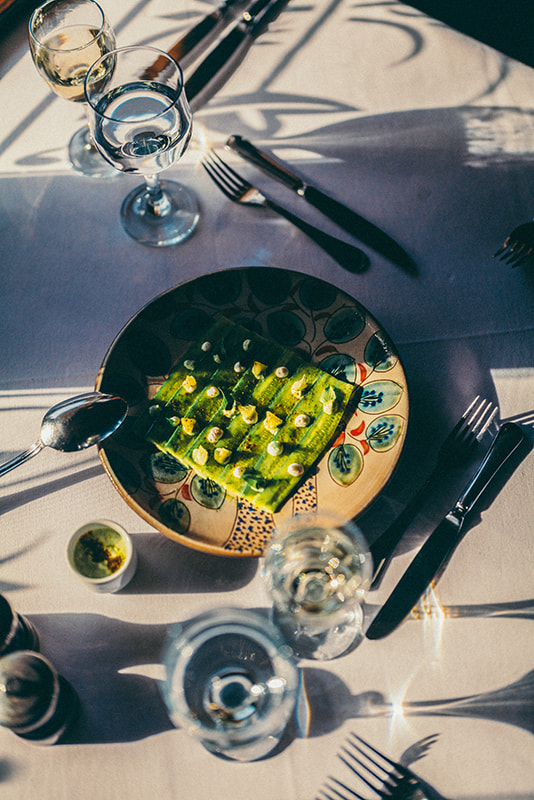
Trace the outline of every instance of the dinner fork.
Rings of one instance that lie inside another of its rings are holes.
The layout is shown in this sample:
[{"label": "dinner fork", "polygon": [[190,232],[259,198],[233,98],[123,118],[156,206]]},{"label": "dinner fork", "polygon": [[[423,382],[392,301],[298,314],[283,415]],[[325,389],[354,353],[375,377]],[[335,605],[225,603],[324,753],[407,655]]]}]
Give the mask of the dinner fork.
[{"label": "dinner fork", "polygon": [[498,258],[513,267],[515,267],[534,259],[534,220],[533,220],[516,227],[505,240],[503,245],[494,253],[494,258]]},{"label": "dinner fork", "polygon": [[[422,785],[413,773],[405,767],[389,758],[355,734],[351,732],[350,736],[354,741],[348,741],[347,746],[341,748],[344,755],[338,754],[342,762],[381,800],[429,800],[423,789]],[[350,787],[336,778],[329,776],[326,788],[320,790],[327,800],[351,800],[355,798],[359,800],[369,800]]]},{"label": "dinner fork", "polygon": [[449,468],[459,466],[467,460],[490,426],[499,409],[489,401],[476,396],[466,409],[439,449],[436,464],[432,472],[425,482],[386,531],[370,546],[374,567],[374,573],[370,588],[374,589],[378,588],[391,561],[396,547],[409,523],[419,510],[431,484]]},{"label": "dinner fork", "polygon": [[282,216],[306,234],[344,268],[353,273],[359,273],[365,270],[369,265],[369,258],[363,251],[355,246],[328,234],[305,221],[266,196],[258,189],[240,176],[235,170],[225,163],[215,151],[210,150],[202,160],[201,164],[218,187],[230,200],[245,205],[257,206],[270,209]]}]

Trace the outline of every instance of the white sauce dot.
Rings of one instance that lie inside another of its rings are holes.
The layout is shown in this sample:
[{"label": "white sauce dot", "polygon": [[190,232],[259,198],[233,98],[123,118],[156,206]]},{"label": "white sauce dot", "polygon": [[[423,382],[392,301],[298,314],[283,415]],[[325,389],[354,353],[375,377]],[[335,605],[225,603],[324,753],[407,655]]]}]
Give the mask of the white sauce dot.
[{"label": "white sauce dot", "polygon": [[207,352],[211,349],[211,342],[207,341],[205,341],[202,345],[201,347],[202,351]]},{"label": "white sauce dot", "polygon": [[276,456],[280,455],[283,451],[283,443],[276,441],[272,441],[268,443],[267,449],[268,453],[272,456]]},{"label": "white sauce dot", "polygon": [[288,376],[289,372],[288,368],[285,366],[279,366],[275,371],[276,376],[280,378],[284,378]]},{"label": "white sauce dot", "polygon": [[289,474],[296,477],[302,475],[304,471],[304,468],[302,464],[297,463],[293,463],[288,466],[288,470],[287,470]]},{"label": "white sauce dot", "polygon": [[244,468],[241,466],[236,466],[233,472],[234,477],[239,478],[243,477],[244,473]]},{"label": "white sauce dot", "polygon": [[299,414],[295,419],[294,423],[296,427],[303,428],[308,426],[310,422],[310,419],[308,415],[304,414]]},{"label": "white sauce dot", "polygon": [[223,430],[218,427],[212,427],[209,431],[207,435],[207,440],[213,444],[217,442],[223,435]]}]

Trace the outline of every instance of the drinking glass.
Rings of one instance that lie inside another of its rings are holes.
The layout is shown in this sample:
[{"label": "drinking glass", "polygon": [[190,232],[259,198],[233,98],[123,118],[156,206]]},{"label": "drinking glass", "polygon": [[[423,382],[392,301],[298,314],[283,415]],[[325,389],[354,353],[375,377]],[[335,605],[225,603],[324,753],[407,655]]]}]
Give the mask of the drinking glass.
[{"label": "drinking glass", "polygon": [[322,660],[333,659],[353,649],[363,639],[363,599],[372,577],[372,561],[364,537],[353,522],[343,520],[333,513],[319,512],[294,516],[274,533],[265,554],[264,574],[273,602],[273,619],[298,657]]},{"label": "drinking glass", "polygon": [[[158,173],[168,168],[183,155],[190,141],[192,130],[192,116],[185,92],[182,73],[178,64],[164,52],[149,46],[123,47],[105,54],[92,65],[86,76],[85,91],[92,134],[97,148],[117,170],[144,174],[146,185],[133,190],[124,200],[121,210],[121,221],[127,233],[142,243],[154,246],[172,245],[182,241],[192,233],[199,219],[198,203],[194,194],[181,184],[168,180],[160,183]],[[153,77],[156,60],[160,72]]]},{"label": "drinking glass", "polygon": [[[29,44],[33,61],[40,75],[58,96],[74,102],[84,102],[84,80],[88,69],[98,57],[116,47],[115,37],[102,9],[94,0],[50,0],[33,12],[29,24]],[[117,174],[95,148],[91,140],[89,128],[86,124],[71,139],[68,150],[71,163],[76,171],[92,177],[106,177]]]},{"label": "drinking glass", "polygon": [[221,608],[200,615],[191,621],[171,627],[164,662],[167,675],[161,689],[172,721],[203,744],[211,752],[234,761],[252,761],[266,756],[280,742],[294,709],[299,678],[290,647],[284,642],[279,632],[266,617],[257,612],[238,608]]}]

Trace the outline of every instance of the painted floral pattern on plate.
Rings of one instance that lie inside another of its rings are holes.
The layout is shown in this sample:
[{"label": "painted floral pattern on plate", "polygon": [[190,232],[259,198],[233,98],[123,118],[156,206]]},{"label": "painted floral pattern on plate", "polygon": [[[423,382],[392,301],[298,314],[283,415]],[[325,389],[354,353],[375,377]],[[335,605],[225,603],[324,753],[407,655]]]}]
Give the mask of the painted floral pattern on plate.
[{"label": "painted floral pattern on plate", "polygon": [[[106,355],[97,380],[97,389],[122,395],[129,403],[128,418],[118,431],[100,447],[100,457],[113,483],[129,505],[156,529],[190,547],[221,555],[260,556],[279,518],[319,507],[342,509],[347,518],[356,516],[373,500],[389,478],[397,462],[405,438],[408,415],[408,395],[403,367],[392,341],[371,314],[353,298],[324,281],[294,271],[265,267],[243,267],[208,274],[167,291],[138,312],[118,335]],[[271,515],[227,494],[215,483],[201,478],[171,457],[161,453],[135,435],[135,421],[189,346],[220,314],[296,350],[299,355],[341,379],[362,387],[355,413],[305,483],[277,515]]]}]

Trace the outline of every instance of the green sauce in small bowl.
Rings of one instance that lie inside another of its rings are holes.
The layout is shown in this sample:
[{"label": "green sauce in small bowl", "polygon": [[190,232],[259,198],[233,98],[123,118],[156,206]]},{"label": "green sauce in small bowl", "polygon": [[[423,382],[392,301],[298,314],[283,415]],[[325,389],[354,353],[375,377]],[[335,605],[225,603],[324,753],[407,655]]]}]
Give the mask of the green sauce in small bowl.
[{"label": "green sauce in small bowl", "polygon": [[77,569],[88,578],[97,579],[107,577],[118,571],[124,563],[127,557],[125,542],[120,534],[109,528],[95,528],[84,533],[78,541],[74,550],[74,562]]}]

